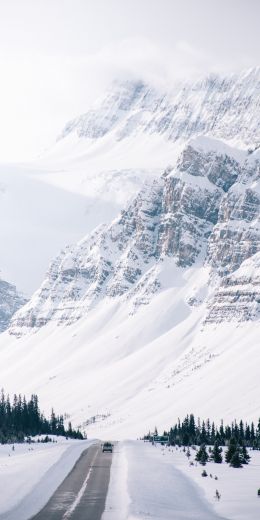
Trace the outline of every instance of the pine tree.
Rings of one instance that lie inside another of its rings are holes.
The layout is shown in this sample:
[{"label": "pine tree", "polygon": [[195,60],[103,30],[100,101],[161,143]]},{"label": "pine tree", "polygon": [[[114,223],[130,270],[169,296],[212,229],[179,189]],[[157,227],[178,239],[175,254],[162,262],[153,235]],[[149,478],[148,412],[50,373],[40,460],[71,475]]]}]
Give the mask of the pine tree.
[{"label": "pine tree", "polygon": [[203,420],[202,425],[200,436],[200,443],[202,444],[206,444],[207,440],[207,436],[205,423]]},{"label": "pine tree", "polygon": [[246,447],[243,443],[240,449],[241,459],[242,464],[248,464],[248,463],[250,459],[250,455],[249,455]]},{"label": "pine tree", "polygon": [[238,468],[242,467],[241,457],[241,453],[239,449],[236,449],[234,453],[231,458],[230,462],[230,466],[235,467],[233,468]]},{"label": "pine tree", "polygon": [[195,441],[196,432],[195,419],[193,414],[190,415],[189,426],[189,430],[191,438],[192,443],[196,442]]},{"label": "pine tree", "polygon": [[54,434],[56,433],[57,425],[57,419],[53,409],[52,408],[51,415],[50,423],[51,429],[51,433]]},{"label": "pine tree", "polygon": [[215,462],[216,463],[222,463],[223,458],[222,457],[222,449],[219,445],[217,441],[214,444],[214,446],[211,455],[211,460]]},{"label": "pine tree", "polygon": [[214,421],[212,424],[210,438],[211,436],[211,443],[214,444],[215,444],[216,438],[216,431]]},{"label": "pine tree", "polygon": [[200,464],[205,465],[208,460],[209,457],[207,452],[205,444],[202,444],[200,447],[200,448],[197,453],[195,458]]},{"label": "pine tree", "polygon": [[248,444],[249,444],[251,439],[250,427],[247,423],[246,425],[245,432],[245,439]]},{"label": "pine tree", "polygon": [[82,439],[83,437],[79,430],[73,430],[71,424],[68,432],[65,432],[64,423],[64,418],[62,415],[57,417],[52,409],[51,419],[48,421],[40,411],[37,395],[33,394],[27,404],[27,402],[25,397],[14,395],[13,400],[11,405],[9,396],[5,397],[4,390],[2,390],[0,396],[0,442],[4,444],[8,442],[23,442],[25,436],[32,436],[36,434],[40,434],[57,433],[61,435],[66,435],[75,438]]},{"label": "pine tree", "polygon": [[250,441],[252,444],[252,446],[255,440],[255,429],[253,421],[251,424],[250,433]]},{"label": "pine tree", "polygon": [[221,420],[221,425],[219,430],[220,440],[220,444],[223,445],[224,445],[225,441],[225,434],[224,429],[223,420]]},{"label": "pine tree", "polygon": [[237,450],[237,443],[235,438],[233,436],[230,440],[228,448],[226,452],[225,459],[227,463],[230,463],[233,456]]},{"label": "pine tree", "polygon": [[239,437],[241,441],[244,441],[245,436],[244,427],[244,425],[242,419],[239,424]]}]

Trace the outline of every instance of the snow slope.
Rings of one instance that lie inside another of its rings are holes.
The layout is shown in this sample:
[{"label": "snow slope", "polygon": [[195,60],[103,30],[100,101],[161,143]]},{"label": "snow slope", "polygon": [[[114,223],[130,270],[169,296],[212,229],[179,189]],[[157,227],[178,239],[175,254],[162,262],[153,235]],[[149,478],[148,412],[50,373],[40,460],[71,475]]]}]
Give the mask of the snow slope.
[{"label": "snow slope", "polygon": [[91,435],[116,438],[134,437],[142,435],[156,424],[158,428],[169,428],[178,417],[190,412],[201,417],[211,416],[214,420],[240,418],[257,421],[259,413],[259,384],[258,355],[259,322],[216,324],[203,325],[206,310],[204,304],[191,308],[186,302],[191,296],[206,291],[207,271],[203,268],[191,268],[181,276],[182,267],[169,288],[154,296],[149,305],[141,307],[138,312],[129,315],[130,304],[120,306],[117,300],[104,300],[88,314],[88,319],[82,318],[68,327],[62,325],[58,327],[52,323],[41,328],[39,332],[18,339],[5,333],[0,336],[1,354],[1,381],[6,391],[38,392],[43,407],[48,407],[52,403],[55,408],[70,414],[74,423],[83,425]]}]

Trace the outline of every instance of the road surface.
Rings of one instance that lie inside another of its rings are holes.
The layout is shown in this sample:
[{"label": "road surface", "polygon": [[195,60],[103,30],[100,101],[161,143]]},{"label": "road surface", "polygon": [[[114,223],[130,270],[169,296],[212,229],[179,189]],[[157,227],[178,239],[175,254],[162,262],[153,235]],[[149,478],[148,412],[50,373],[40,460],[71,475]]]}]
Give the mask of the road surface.
[{"label": "road surface", "polygon": [[72,470],[64,480],[46,505],[32,520],[100,520],[105,507],[105,503],[109,481],[112,457],[112,453],[103,453],[100,444],[89,447],[84,451]]}]

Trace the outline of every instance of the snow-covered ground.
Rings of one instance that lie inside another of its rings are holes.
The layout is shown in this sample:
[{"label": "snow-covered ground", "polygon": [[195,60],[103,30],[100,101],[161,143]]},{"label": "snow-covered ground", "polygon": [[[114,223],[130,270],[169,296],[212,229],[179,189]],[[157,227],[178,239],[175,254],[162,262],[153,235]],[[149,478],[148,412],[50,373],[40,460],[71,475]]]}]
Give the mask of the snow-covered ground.
[{"label": "snow-covered ground", "polygon": [[[178,278],[176,285],[160,293],[137,313],[129,315],[130,305],[121,306],[117,299],[103,301],[85,318],[68,327],[51,325],[43,327],[37,334],[33,333],[17,340],[6,333],[0,335],[1,383],[7,393],[37,393],[43,410],[48,414],[52,405],[58,413],[69,413],[74,426],[82,424],[90,437],[123,439],[139,437],[156,426],[160,429],[170,428],[177,418],[193,412],[196,417],[205,418],[209,417],[217,423],[233,419],[257,422],[259,414],[259,365],[256,361],[259,353],[259,323],[211,325],[202,327],[203,305],[191,310],[186,300],[202,285],[203,277],[199,270],[190,269],[189,275],[183,271],[187,280]],[[96,421],[90,421],[96,415]]]},{"label": "snow-covered ground", "polygon": [[[188,459],[182,449],[177,450],[171,447],[172,452],[166,448],[161,450],[162,455],[168,456],[174,461],[174,465],[177,467],[203,489],[206,499],[213,505],[215,510],[222,516],[231,520],[258,520],[260,515],[260,499],[257,495],[257,491],[260,487],[260,451],[249,451],[251,459],[249,464],[238,469],[230,467],[227,463],[216,464],[212,462],[208,462],[205,467],[208,477],[204,478],[201,475],[204,467],[194,462],[195,466],[190,466]],[[222,496],[219,501],[215,499],[216,488]],[[191,450],[191,456],[190,461],[194,460],[195,451]],[[214,480],[216,475],[219,480]]]},{"label": "snow-covered ground", "polygon": [[14,451],[11,445],[0,445],[0,519],[7,520],[26,520],[38,512],[48,500],[59,485],[70,471],[81,454],[93,441],[87,441],[67,440],[63,437],[54,437],[58,442],[50,443],[14,444]]},{"label": "snow-covered ground", "polygon": [[[104,514],[102,520],[163,520],[172,519],[176,513],[179,520],[185,519],[212,520],[219,518],[230,520],[259,520],[260,500],[257,494],[259,483],[260,452],[250,452],[252,459],[249,465],[239,469],[230,468],[226,463],[219,464],[207,463],[206,468],[208,475],[213,474],[204,479],[201,475],[203,468],[200,464],[190,466],[184,451],[158,446],[154,447],[141,441],[128,441],[116,445],[112,466],[109,490]],[[220,501],[215,498],[216,488],[221,493]]]}]

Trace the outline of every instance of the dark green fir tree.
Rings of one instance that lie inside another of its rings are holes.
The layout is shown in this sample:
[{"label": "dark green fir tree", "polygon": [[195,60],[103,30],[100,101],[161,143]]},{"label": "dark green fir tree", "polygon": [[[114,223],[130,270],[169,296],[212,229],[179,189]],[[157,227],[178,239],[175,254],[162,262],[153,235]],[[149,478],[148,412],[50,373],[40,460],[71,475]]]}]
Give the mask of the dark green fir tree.
[{"label": "dark green fir tree", "polygon": [[235,468],[241,468],[242,466],[241,456],[241,452],[239,448],[237,448],[232,457],[230,461],[230,466],[234,467]]},{"label": "dark green fir tree", "polygon": [[207,452],[205,444],[202,444],[199,449],[197,453],[195,459],[201,464],[205,466],[209,458],[209,456]]},{"label": "dark green fir tree", "polygon": [[222,448],[220,447],[218,442],[216,441],[214,444],[214,446],[211,455],[211,460],[216,463],[222,463],[223,458],[222,457]]}]

